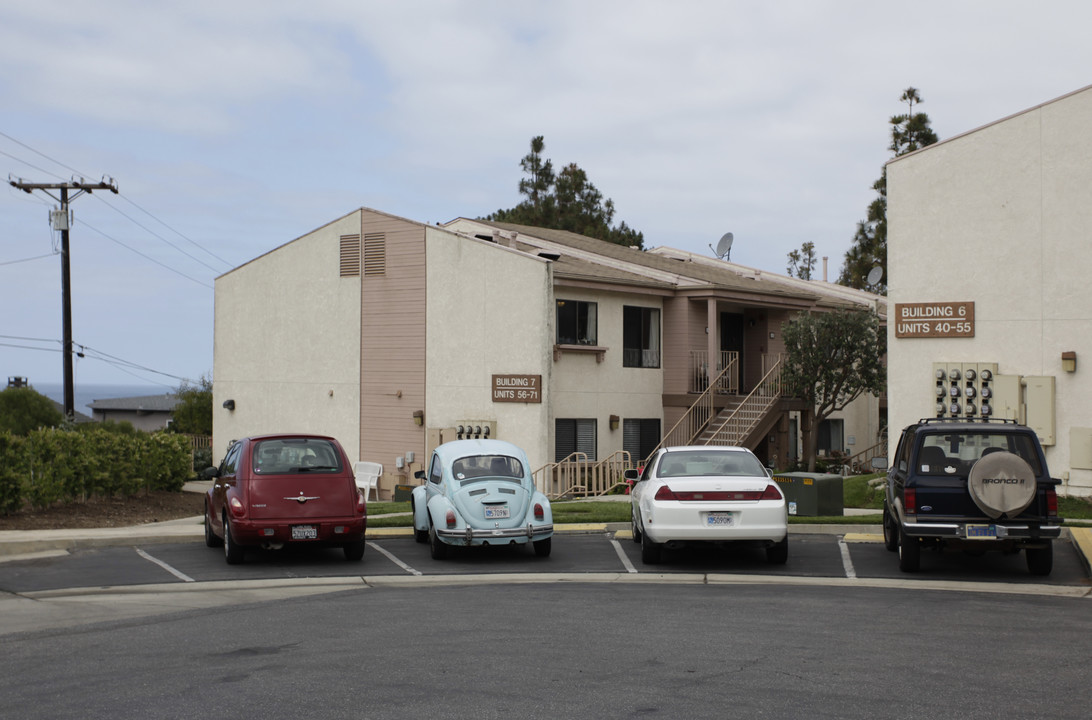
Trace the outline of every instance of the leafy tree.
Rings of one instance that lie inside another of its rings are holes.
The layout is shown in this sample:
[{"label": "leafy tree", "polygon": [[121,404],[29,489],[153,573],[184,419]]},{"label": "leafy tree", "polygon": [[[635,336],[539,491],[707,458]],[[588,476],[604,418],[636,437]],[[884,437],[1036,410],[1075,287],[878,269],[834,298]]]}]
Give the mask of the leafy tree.
[{"label": "leafy tree", "polygon": [[179,400],[172,413],[172,421],[171,428],[174,432],[196,435],[212,435],[213,416],[212,409],[212,380],[206,376],[202,376],[196,385],[192,385],[187,382],[183,383],[176,392]]},{"label": "leafy tree", "polygon": [[585,171],[572,162],[555,175],[551,159],[543,159],[544,141],[543,135],[531,139],[531,152],[521,160],[520,165],[527,177],[519,181],[519,193],[525,197],[515,208],[498,210],[484,219],[495,221],[565,230],[623,245],[643,248],[643,234],[627,226],[625,222],[612,227],[615,208],[612,200],[603,198],[602,193],[590,182]]},{"label": "leafy tree", "polygon": [[[879,195],[869,205],[865,220],[858,222],[852,245],[846,253],[843,267],[838,282],[847,286],[886,294],[887,224],[886,214],[887,196],[886,167],[884,167],[880,179],[873,184],[873,188]],[[893,152],[893,157],[901,156],[937,142],[938,138],[930,126],[928,115],[920,112],[914,113],[914,105],[923,102],[917,88],[909,87],[903,93],[900,100],[908,104],[909,112],[890,117],[892,139],[888,149]],[[885,269],[884,277],[875,285],[869,286],[867,280],[868,273],[877,266]]]},{"label": "leafy tree", "polygon": [[877,315],[863,310],[838,310],[833,312],[813,314],[801,313],[781,328],[788,356],[781,375],[787,394],[804,400],[806,405],[802,425],[805,458],[809,472],[814,472],[817,452],[817,426],[834,412],[841,410],[864,393],[879,395],[885,386],[885,372],[881,361],[884,351],[885,336],[880,333]]},{"label": "leafy tree", "polygon": [[35,429],[61,426],[64,422],[64,415],[49,398],[39,393],[30,387],[9,387],[0,392],[0,432],[8,431],[14,435],[25,436]]},{"label": "leafy tree", "polygon": [[816,265],[816,256],[814,242],[804,242],[800,250],[794,250],[788,253],[789,262],[787,268],[787,272],[790,277],[795,276],[802,279],[810,280]]}]

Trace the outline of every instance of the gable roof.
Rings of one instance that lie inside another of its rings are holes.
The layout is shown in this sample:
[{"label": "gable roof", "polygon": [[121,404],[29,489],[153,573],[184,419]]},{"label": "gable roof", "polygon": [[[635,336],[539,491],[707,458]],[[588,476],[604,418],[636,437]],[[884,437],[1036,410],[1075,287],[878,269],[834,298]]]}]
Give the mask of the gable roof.
[{"label": "gable roof", "polygon": [[502,231],[514,245],[521,248],[553,249],[556,256],[555,277],[562,278],[579,270],[589,277],[608,281],[622,277],[630,278],[639,284],[662,287],[687,294],[729,297],[801,308],[816,307],[867,307],[886,316],[886,297],[834,284],[793,278],[666,247],[646,250],[623,246],[567,231],[491,221],[457,218],[443,227],[477,225]]},{"label": "gable roof", "polygon": [[106,399],[97,399],[90,403],[89,407],[94,411],[129,411],[147,413],[171,413],[179,402],[178,395],[171,393],[167,394]]}]

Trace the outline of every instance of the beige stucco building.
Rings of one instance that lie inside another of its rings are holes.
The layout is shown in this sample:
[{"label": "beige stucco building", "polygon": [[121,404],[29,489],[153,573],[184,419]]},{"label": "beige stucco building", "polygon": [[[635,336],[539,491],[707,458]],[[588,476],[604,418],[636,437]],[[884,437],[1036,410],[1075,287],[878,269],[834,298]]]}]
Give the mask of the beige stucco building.
[{"label": "beige stucco building", "polygon": [[[214,457],[221,457],[231,439],[260,432],[297,431],[337,436],[352,458],[383,463],[380,494],[388,499],[399,485],[409,484],[436,444],[467,435],[504,438],[526,449],[540,486],[555,493],[580,484],[593,491],[617,480],[619,463],[638,462],[663,440],[688,442],[702,428],[717,442],[747,445],[772,466],[785,467],[799,453],[798,408],[791,399],[757,391],[771,385],[782,350],[781,325],[796,313],[860,306],[885,314],[884,299],[827,283],[802,281],[665,248],[644,252],[565,232],[461,219],[436,227],[361,208],[219,277],[216,282],[214,385]],[[885,408],[880,398],[863,398],[825,423],[825,449],[852,455],[881,443]],[[752,395],[764,398],[748,425],[728,425]]]},{"label": "beige stucco building", "polygon": [[1034,427],[1043,442],[1052,475],[1063,480],[1061,492],[1083,495],[1092,493],[1092,287],[1092,247],[1088,244],[1092,229],[1092,133],[1092,91],[1090,87],[891,161],[888,165],[888,252],[890,319],[888,326],[889,416],[893,432],[922,417],[980,414],[988,409],[994,417],[1011,417]]}]

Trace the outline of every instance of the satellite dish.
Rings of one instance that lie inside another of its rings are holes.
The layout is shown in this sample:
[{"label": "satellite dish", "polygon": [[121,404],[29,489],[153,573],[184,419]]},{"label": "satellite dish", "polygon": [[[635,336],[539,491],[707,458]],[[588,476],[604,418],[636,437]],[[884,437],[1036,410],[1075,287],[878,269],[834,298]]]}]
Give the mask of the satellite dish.
[{"label": "satellite dish", "polygon": [[721,260],[727,260],[730,255],[730,251],[733,243],[733,234],[730,232],[723,235],[719,241],[715,253]]},{"label": "satellite dish", "polygon": [[874,266],[869,272],[866,279],[867,284],[871,286],[878,285],[883,277],[883,268],[880,266]]}]

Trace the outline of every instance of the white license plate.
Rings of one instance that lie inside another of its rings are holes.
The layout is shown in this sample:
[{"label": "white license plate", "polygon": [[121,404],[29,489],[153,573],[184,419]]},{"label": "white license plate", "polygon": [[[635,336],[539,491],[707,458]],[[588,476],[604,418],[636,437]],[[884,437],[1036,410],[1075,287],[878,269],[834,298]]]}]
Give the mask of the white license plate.
[{"label": "white license plate", "polygon": [[510,511],[508,505],[500,505],[498,506],[484,505],[484,515],[485,519],[505,519],[510,517]]},{"label": "white license plate", "polygon": [[706,517],[706,526],[734,526],[734,517],[732,512],[709,512]]},{"label": "white license plate", "polygon": [[966,525],[966,539],[997,539],[997,530],[995,525],[990,525],[983,524],[979,525]]},{"label": "white license plate", "polygon": [[317,527],[313,526],[293,526],[291,529],[292,540],[310,540],[317,539]]}]

